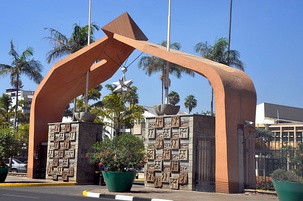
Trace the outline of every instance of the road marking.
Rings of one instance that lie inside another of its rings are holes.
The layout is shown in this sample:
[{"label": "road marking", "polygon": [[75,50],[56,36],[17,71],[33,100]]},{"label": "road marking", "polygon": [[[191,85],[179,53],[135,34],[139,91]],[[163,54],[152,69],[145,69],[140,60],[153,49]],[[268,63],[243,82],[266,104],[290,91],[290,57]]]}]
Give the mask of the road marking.
[{"label": "road marking", "polygon": [[87,192],[86,195],[88,197],[99,198],[100,196],[100,194],[99,193]]},{"label": "road marking", "polygon": [[35,199],[39,199],[39,197],[37,197],[25,196],[10,194],[1,194],[4,196],[14,197],[25,198]]},{"label": "road marking", "polygon": [[116,200],[120,200],[131,201],[133,200],[133,196],[118,195],[117,195],[115,197]]}]

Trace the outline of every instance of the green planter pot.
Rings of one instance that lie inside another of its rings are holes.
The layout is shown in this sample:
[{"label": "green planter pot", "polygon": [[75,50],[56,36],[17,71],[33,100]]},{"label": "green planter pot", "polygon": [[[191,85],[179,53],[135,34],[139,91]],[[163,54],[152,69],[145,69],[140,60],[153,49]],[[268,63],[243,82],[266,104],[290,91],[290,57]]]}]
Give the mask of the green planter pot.
[{"label": "green planter pot", "polygon": [[136,174],[136,172],[118,172],[102,171],[102,174],[104,178],[106,185],[110,193],[111,192],[129,192],[133,184]]},{"label": "green planter pot", "polygon": [[5,182],[5,180],[8,174],[8,168],[0,168],[0,183],[1,183]]},{"label": "green planter pot", "polygon": [[303,197],[303,183],[290,182],[284,181],[273,181],[274,187],[277,193],[279,200],[280,201],[302,201]]}]

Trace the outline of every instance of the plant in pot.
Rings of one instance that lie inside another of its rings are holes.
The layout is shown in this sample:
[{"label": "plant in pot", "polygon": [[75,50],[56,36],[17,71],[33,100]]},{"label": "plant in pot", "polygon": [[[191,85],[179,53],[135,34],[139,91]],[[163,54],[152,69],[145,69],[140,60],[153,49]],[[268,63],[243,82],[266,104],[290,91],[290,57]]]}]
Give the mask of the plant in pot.
[{"label": "plant in pot", "polygon": [[303,178],[299,176],[292,171],[286,171],[281,169],[277,169],[271,175],[274,187],[276,191],[280,201],[298,201],[302,200],[303,196]]},{"label": "plant in pot", "polygon": [[178,92],[172,91],[168,94],[168,102],[171,104],[166,104],[156,105],[154,106],[155,112],[159,115],[175,115],[179,112],[180,108],[180,106],[175,104],[179,103],[180,99]]},{"label": "plant in pot", "polygon": [[6,160],[7,160],[11,157],[17,154],[18,149],[17,148],[17,141],[15,136],[15,132],[13,129],[6,127],[2,128],[0,128],[0,183],[3,183],[5,180],[7,176],[8,172],[8,168],[6,164]]},{"label": "plant in pot", "polygon": [[112,139],[106,138],[102,142],[97,142],[92,146],[93,152],[87,153],[87,157],[89,157],[91,163],[98,163],[103,175],[107,187],[110,192],[127,192],[131,189],[134,179],[136,175],[136,171],[144,167],[147,160],[143,140],[140,138],[130,134],[122,134]]}]

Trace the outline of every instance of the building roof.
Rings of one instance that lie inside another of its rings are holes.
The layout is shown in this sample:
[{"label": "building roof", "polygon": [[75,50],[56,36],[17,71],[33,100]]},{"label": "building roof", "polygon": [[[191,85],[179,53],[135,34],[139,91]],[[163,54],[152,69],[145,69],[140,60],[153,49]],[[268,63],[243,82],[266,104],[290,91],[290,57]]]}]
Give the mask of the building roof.
[{"label": "building roof", "polygon": [[262,103],[257,105],[256,118],[256,123],[260,123],[262,124],[267,122],[265,121],[272,121],[267,123],[288,123],[303,122],[303,108],[294,107],[281,105],[269,103]]}]

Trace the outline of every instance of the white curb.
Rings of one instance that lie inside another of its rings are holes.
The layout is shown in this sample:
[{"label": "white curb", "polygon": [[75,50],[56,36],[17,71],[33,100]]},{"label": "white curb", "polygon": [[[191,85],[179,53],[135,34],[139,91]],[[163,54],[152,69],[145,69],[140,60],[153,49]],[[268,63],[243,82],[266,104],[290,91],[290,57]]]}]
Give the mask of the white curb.
[{"label": "white curb", "polygon": [[172,200],[161,199],[153,198],[136,197],[132,196],[118,195],[108,194],[104,194],[89,192],[85,190],[84,192],[83,190],[83,196],[87,197],[98,198],[105,198],[105,197],[117,200],[130,201],[136,200],[149,201],[174,201]]}]

